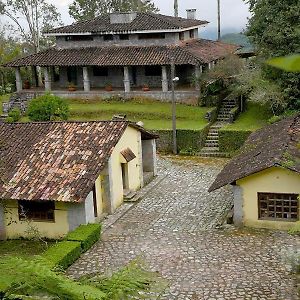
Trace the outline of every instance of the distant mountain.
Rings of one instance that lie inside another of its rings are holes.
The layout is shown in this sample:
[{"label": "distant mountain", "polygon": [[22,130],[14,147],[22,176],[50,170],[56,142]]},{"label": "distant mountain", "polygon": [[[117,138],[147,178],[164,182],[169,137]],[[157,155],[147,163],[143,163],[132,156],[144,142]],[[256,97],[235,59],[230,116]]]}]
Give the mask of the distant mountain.
[{"label": "distant mountain", "polygon": [[[204,28],[199,31],[199,37],[201,38],[213,40],[217,40],[217,27],[209,25],[208,26]],[[223,27],[222,30],[222,36],[229,34],[234,34],[234,33],[238,34],[243,30],[242,28],[228,27]]]},{"label": "distant mountain", "polygon": [[226,34],[221,37],[221,41],[225,42],[226,43],[238,45],[242,46],[242,49],[239,50],[240,53],[245,53],[254,52],[254,48],[249,39],[247,36],[241,33],[229,33],[227,34]]}]

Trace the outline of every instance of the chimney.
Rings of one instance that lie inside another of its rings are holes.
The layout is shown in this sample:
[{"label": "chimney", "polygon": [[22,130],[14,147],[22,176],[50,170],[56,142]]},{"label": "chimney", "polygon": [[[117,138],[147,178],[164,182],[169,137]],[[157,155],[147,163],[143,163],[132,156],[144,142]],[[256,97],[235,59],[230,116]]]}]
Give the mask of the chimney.
[{"label": "chimney", "polygon": [[121,24],[130,23],[137,17],[137,13],[135,12],[121,13],[123,12],[115,12],[110,14],[110,23],[113,24]]},{"label": "chimney", "polygon": [[196,19],[196,9],[188,9],[186,10],[187,12],[187,19]]}]

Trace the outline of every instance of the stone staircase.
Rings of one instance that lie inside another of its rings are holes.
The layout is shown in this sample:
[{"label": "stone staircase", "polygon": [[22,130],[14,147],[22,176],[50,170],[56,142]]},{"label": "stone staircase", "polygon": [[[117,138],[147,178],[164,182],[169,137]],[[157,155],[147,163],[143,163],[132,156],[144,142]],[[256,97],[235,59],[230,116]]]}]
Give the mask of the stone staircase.
[{"label": "stone staircase", "polygon": [[209,157],[226,157],[230,156],[226,153],[220,152],[219,145],[219,129],[228,124],[232,121],[232,117],[230,112],[235,106],[236,108],[236,103],[234,99],[228,98],[224,100],[223,99],[222,105],[220,109],[217,117],[217,121],[210,126],[208,134],[206,138],[205,144],[203,148],[201,150],[199,154],[200,156]]}]

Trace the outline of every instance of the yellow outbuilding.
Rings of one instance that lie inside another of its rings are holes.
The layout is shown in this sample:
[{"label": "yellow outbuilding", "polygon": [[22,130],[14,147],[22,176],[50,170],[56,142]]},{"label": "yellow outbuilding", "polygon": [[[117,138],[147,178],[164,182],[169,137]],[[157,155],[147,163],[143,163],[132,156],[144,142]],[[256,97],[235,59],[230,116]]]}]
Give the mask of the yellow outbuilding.
[{"label": "yellow outbuilding", "polygon": [[285,230],[290,229],[299,218],[300,170],[300,116],[299,115],[281,121],[257,131],[250,136],[240,154],[231,160],[217,177],[208,191],[212,191],[230,183],[233,187],[234,199],[234,223],[239,226],[243,225],[251,227]]},{"label": "yellow outbuilding", "polygon": [[37,234],[47,238],[55,239],[60,238],[81,224],[97,222],[105,215],[113,212],[123,203],[124,197],[132,197],[138,189],[144,186],[144,177],[148,180],[156,175],[156,136],[134,123],[123,121],[101,121],[97,122],[61,122],[0,124],[1,155],[3,166],[3,179],[0,185],[0,239],[26,237]]}]

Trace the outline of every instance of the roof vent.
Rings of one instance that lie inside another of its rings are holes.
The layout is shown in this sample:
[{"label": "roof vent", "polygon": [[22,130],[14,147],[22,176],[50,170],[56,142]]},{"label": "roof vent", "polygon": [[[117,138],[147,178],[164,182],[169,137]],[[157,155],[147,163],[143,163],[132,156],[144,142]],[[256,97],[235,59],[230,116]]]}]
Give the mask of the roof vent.
[{"label": "roof vent", "polygon": [[118,12],[110,14],[110,23],[113,24],[121,24],[130,23],[137,17],[137,13],[135,12],[123,13]]},{"label": "roof vent", "polygon": [[186,10],[187,12],[187,19],[196,19],[196,11],[198,10],[194,9],[188,9]]}]

